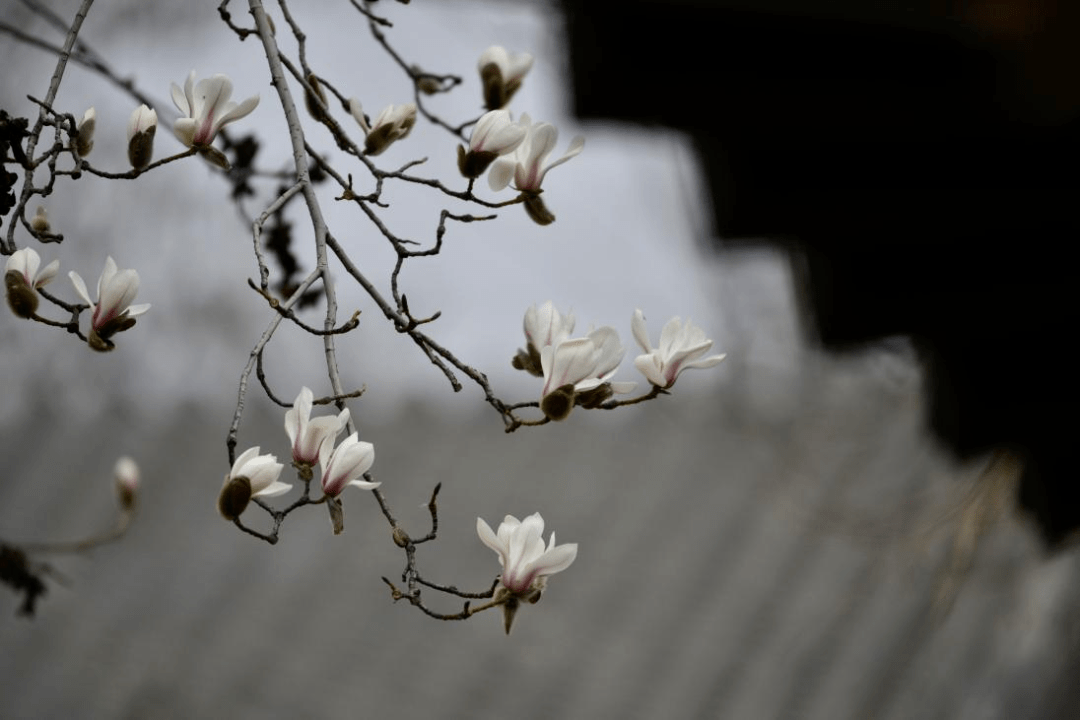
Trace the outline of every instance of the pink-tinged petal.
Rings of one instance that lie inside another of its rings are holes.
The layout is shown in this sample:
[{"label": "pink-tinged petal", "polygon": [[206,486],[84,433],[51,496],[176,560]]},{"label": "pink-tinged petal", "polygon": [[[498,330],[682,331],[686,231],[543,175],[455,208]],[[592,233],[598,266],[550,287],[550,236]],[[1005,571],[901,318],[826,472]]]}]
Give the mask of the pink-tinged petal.
[{"label": "pink-tinged petal", "polygon": [[178,139],[187,147],[192,147],[194,141],[197,128],[197,124],[194,119],[181,117],[174,122],[174,132]]},{"label": "pink-tinged petal", "polygon": [[671,356],[678,348],[678,340],[683,331],[680,317],[675,316],[671,319],[663,326],[658,347],[662,355],[665,360]]},{"label": "pink-tinged petal", "polygon": [[275,497],[287,493],[292,487],[292,485],[276,480],[275,480],[265,488],[256,492],[252,492],[252,497],[258,496],[261,497]]},{"label": "pink-tinged petal", "polygon": [[52,281],[58,273],[60,264],[58,260],[53,260],[37,273],[34,279],[33,284],[35,288],[39,288]]},{"label": "pink-tinged petal", "polygon": [[94,320],[96,327],[120,315],[126,310],[137,293],[139,282],[137,271],[130,269],[126,269],[115,273],[103,287],[99,288],[99,301]]},{"label": "pink-tinged petal", "polygon": [[258,456],[260,450],[260,446],[255,446],[243,452],[236,460],[231,468],[230,477],[240,477],[240,471],[248,461]]},{"label": "pink-tinged petal", "polygon": [[534,576],[550,576],[566,569],[576,560],[578,545],[575,543],[571,543],[549,549],[537,560],[531,565]]},{"label": "pink-tinged petal", "polygon": [[501,542],[489,525],[483,519],[478,517],[476,527],[478,535],[482,543],[494,551],[499,554],[500,564],[503,564],[503,556],[506,552],[506,548],[505,543]]},{"label": "pink-tinged petal", "polygon": [[117,265],[111,256],[107,256],[105,267],[99,278],[97,289],[98,304],[100,305],[102,300],[103,289],[111,285],[115,276],[118,271]]},{"label": "pink-tinged petal", "polygon": [[171,96],[174,103],[182,116],[187,117],[191,117],[192,109],[183,90],[175,83],[171,83]]},{"label": "pink-tinged petal", "polygon": [[611,389],[614,394],[626,394],[634,391],[637,385],[637,383],[633,381],[624,381],[622,382],[609,382]]},{"label": "pink-tinged petal", "polygon": [[237,105],[227,109],[219,115],[215,123],[215,132],[225,125],[243,118],[250,114],[258,105],[260,100],[260,96],[256,95],[246,99]]},{"label": "pink-tinged petal", "polygon": [[95,304],[91,299],[84,281],[78,273],[74,271],[69,271],[68,275],[76,292],[86,304],[93,308]]},{"label": "pink-tinged petal", "polygon": [[715,366],[726,358],[726,353],[712,356],[691,362],[689,362],[684,365],[684,369],[703,369]]},{"label": "pink-tinged petal", "polygon": [[662,363],[656,353],[651,353],[638,356],[634,361],[635,366],[646,378],[651,384],[663,387],[667,384],[667,380],[664,376]]},{"label": "pink-tinged petal", "polygon": [[643,313],[640,309],[636,309],[632,317],[632,333],[639,345],[645,353],[650,353],[652,349],[648,335],[646,323]]},{"label": "pink-tinged petal", "polygon": [[517,163],[513,156],[504,156],[495,160],[490,167],[488,173],[489,186],[492,191],[497,192],[507,187],[514,177],[517,166]]},{"label": "pink-tinged petal", "polygon": [[126,316],[134,318],[144,314],[151,308],[151,304],[146,303],[144,304],[140,304],[130,305],[127,309]]},{"label": "pink-tinged petal", "polygon": [[567,151],[562,157],[545,167],[542,172],[540,178],[541,183],[549,170],[566,162],[581,153],[584,147],[584,138],[580,136],[576,136],[572,141]]},{"label": "pink-tinged petal", "polygon": [[346,484],[361,489],[374,489],[380,487],[381,482],[371,482],[355,479]]},{"label": "pink-tinged petal", "polygon": [[365,135],[370,134],[371,129],[364,118],[364,116],[361,104],[356,98],[350,98],[349,105],[350,114],[352,115],[363,131]]},{"label": "pink-tinged petal", "polygon": [[[575,385],[591,377],[596,368],[599,353],[593,341],[588,337],[565,340],[556,346],[549,346],[541,351],[541,358],[545,376],[547,378],[541,397],[558,388],[568,384]],[[546,356],[548,361],[544,362]]]}]

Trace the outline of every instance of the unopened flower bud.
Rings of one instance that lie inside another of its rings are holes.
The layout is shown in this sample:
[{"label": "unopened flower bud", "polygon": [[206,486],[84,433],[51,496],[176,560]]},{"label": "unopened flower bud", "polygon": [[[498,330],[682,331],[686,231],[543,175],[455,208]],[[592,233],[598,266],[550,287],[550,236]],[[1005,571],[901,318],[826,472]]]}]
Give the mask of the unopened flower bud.
[{"label": "unopened flower bud", "polygon": [[533,58],[528,52],[511,56],[502,46],[492,46],[484,52],[478,62],[478,68],[483,86],[485,104],[488,110],[495,110],[505,106],[520,87],[522,80],[533,64]]},{"label": "unopened flower bud", "polygon": [[306,109],[313,119],[319,122],[325,122],[327,117],[325,109],[328,105],[326,96],[317,78],[314,74],[308,74],[307,79],[308,84],[311,88],[311,91],[305,89],[305,93],[304,97]]},{"label": "unopened flower bud", "polygon": [[430,95],[438,93],[441,89],[441,84],[435,76],[425,74],[422,68],[415,64],[410,67],[412,72],[416,78],[416,84],[419,90],[425,94]]},{"label": "unopened flower bud", "polygon": [[536,377],[542,377],[543,373],[540,353],[530,341],[525,350],[519,349],[516,355],[512,358],[511,363],[515,369],[523,370]]},{"label": "unopened flower bud", "polygon": [[128,126],[128,160],[134,169],[143,169],[150,163],[153,153],[153,143],[157,125],[157,118],[156,111],[143,104],[132,113]]},{"label": "unopened flower bud", "polygon": [[87,156],[92,150],[94,145],[93,136],[96,124],[96,112],[94,107],[90,107],[85,113],[80,123],[78,124],[77,133],[74,144],[77,154],[83,157]]},{"label": "unopened flower bud", "polygon": [[471,179],[477,178],[499,157],[498,153],[489,151],[481,152],[466,151],[465,146],[458,145],[458,164],[459,170],[463,177]]},{"label": "unopened flower bud", "polygon": [[283,468],[274,455],[259,455],[260,448],[256,446],[247,450],[236,459],[229,473],[225,478],[218,500],[218,511],[226,520],[234,521],[244,512],[252,497],[260,496],[271,497],[283,494],[291,489],[291,485],[280,482],[278,478]]},{"label": "unopened flower bud", "polygon": [[30,318],[36,313],[39,303],[37,292],[26,283],[21,274],[9,270],[5,275],[6,296],[9,307],[17,317]]},{"label": "unopened flower bud", "polygon": [[127,456],[123,456],[117,460],[114,470],[115,484],[117,495],[121,508],[126,511],[134,507],[140,482],[138,466],[133,459]]},{"label": "unopened flower bud", "polygon": [[39,205],[34,216],[30,221],[30,226],[33,231],[37,233],[48,233],[51,228],[47,212],[44,206]]},{"label": "unopened flower bud", "polygon": [[549,420],[560,421],[567,418],[575,404],[575,393],[573,385],[567,384],[552,391],[543,397],[540,404],[540,409]]}]

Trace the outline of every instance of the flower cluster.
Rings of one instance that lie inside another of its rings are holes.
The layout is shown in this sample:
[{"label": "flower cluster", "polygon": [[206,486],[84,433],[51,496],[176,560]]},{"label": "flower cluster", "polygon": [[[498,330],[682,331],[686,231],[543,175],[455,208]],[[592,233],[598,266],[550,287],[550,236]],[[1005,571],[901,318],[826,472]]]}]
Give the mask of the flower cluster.
[{"label": "flower cluster", "polygon": [[[523,325],[526,338],[526,349],[518,351],[511,362],[513,367],[544,378],[539,407],[548,420],[564,420],[575,406],[598,408],[614,395],[632,392],[637,383],[612,381],[625,353],[615,328],[605,326],[592,330],[583,337],[570,337],[574,327],[573,313],[562,315],[549,300],[538,308],[533,306],[526,311]],[[635,365],[655,388],[668,389],[684,369],[712,367],[724,359],[724,355],[700,358],[713,345],[702,330],[688,320],[684,326],[676,316],[664,327],[659,348],[651,348],[643,314],[637,309],[632,318],[632,332],[646,354],[636,357]]]},{"label": "flower cluster", "polygon": [[115,346],[111,338],[115,334],[129,329],[136,324],[136,317],[150,310],[150,304],[131,305],[139,288],[139,274],[133,269],[119,270],[111,255],[106,261],[105,267],[98,281],[97,290],[98,299],[96,303],[91,300],[85,283],[79,274],[73,271],[69,272],[69,277],[77,293],[91,308],[91,326],[88,336],[88,343],[92,349],[99,351],[111,351]]},{"label": "flower cluster", "polygon": [[509,634],[514,617],[521,601],[536,603],[540,598],[548,577],[566,569],[573,563],[577,555],[577,543],[556,545],[553,531],[546,546],[543,540],[544,520],[538,512],[520,521],[512,515],[506,515],[496,534],[482,518],[477,518],[477,533],[482,542],[497,553],[502,570],[495,599],[503,607],[505,631]]},{"label": "flower cluster", "polygon": [[[353,433],[335,447],[336,438],[349,423],[351,413],[346,408],[336,415],[311,418],[314,396],[310,388],[302,387],[291,408],[285,412],[284,426],[290,441],[293,464],[305,486],[313,479],[313,467],[317,462],[321,469],[321,487],[325,500],[336,499],[349,484],[365,490],[379,487],[380,483],[359,479],[373,467],[375,447],[371,443],[359,441],[357,433]],[[283,467],[272,455],[259,455],[257,447],[241,456],[226,479],[218,501],[219,510],[226,519],[234,520],[242,513],[251,497],[262,495],[273,496],[287,492],[292,486],[277,481]],[[254,463],[254,467],[242,465],[241,458]]]}]

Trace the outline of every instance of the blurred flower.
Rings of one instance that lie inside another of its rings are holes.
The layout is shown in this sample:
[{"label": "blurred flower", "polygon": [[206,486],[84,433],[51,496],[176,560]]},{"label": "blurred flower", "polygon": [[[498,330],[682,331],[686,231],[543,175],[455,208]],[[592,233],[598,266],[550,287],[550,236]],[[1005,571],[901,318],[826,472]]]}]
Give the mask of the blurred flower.
[{"label": "blurred flower", "polygon": [[218,500],[218,510],[226,520],[235,520],[246,508],[252,497],[274,497],[288,492],[292,486],[278,480],[284,465],[276,461],[275,455],[259,455],[260,448],[256,446],[247,450],[236,459],[229,474],[227,474]]},{"label": "blurred flower", "polygon": [[520,121],[521,125],[527,128],[527,135],[513,153],[497,159],[493,164],[488,175],[490,188],[494,191],[502,190],[513,181],[514,188],[527,196],[524,205],[530,217],[541,226],[549,224],[556,219],[547,209],[539,195],[544,177],[549,170],[578,155],[584,148],[584,138],[578,136],[573,139],[565,154],[557,160],[545,165],[545,161],[557,142],[558,130],[549,123],[532,124],[529,115],[523,114]]},{"label": "blurred flower", "polygon": [[608,325],[590,332],[586,337],[561,340],[557,345],[548,345],[540,350],[541,364],[545,381],[541,396],[540,408],[550,420],[563,420],[568,416],[575,404],[590,408],[595,407],[615,394],[631,392],[637,384],[632,382],[611,383],[611,379],[616,372],[625,352],[615,330]]},{"label": "blurred flower", "polygon": [[526,349],[520,350],[512,360],[512,365],[517,369],[524,370],[535,376],[543,376],[540,352],[545,346],[554,345],[568,338],[574,327],[575,320],[572,312],[563,317],[550,301],[546,301],[539,309],[534,305],[527,310],[524,318],[523,327],[527,342]]},{"label": "blurred flower", "polygon": [[332,449],[335,438],[346,425],[350,416],[349,410],[345,409],[335,416],[327,416],[310,419],[313,399],[313,392],[308,388],[303,386],[292,407],[285,415],[285,428],[292,445],[292,457],[295,464],[312,466],[319,460],[321,447],[328,443]]},{"label": "blurred flower", "polygon": [[39,270],[41,260],[37,252],[32,248],[27,247],[16,251],[8,258],[5,267],[5,283],[8,303],[13,313],[20,317],[29,318],[36,312],[39,302],[37,289],[51,281],[57,274],[59,267],[59,260],[55,260]]},{"label": "blurred flower", "polygon": [[458,167],[464,177],[472,179],[480,176],[496,158],[512,151],[520,145],[528,132],[526,127],[512,121],[509,111],[503,110],[494,110],[482,116],[473,128],[468,151],[462,146],[458,145]]},{"label": "blurred flower", "polygon": [[353,433],[348,437],[335,449],[331,450],[333,444],[324,442],[320,447],[319,456],[322,473],[321,485],[324,493],[331,497],[337,497],[348,484],[363,489],[375,489],[382,483],[365,481],[357,479],[370,469],[374,461],[374,448],[371,443],[358,441],[358,433]]},{"label": "blurred flower", "polygon": [[182,91],[175,83],[171,84],[172,99],[182,116],[174,122],[174,131],[183,144],[189,147],[209,146],[223,126],[247,116],[256,108],[259,102],[259,95],[253,96],[238,104],[230,101],[233,88],[230,78],[220,73],[210,78],[201,80],[195,85],[195,70],[189,74]]},{"label": "blurred flower", "polygon": [[488,110],[496,110],[506,105],[519,88],[524,77],[533,65],[533,56],[527,53],[516,54],[512,56],[501,46],[493,46],[485,50],[478,62],[478,69],[482,80],[485,105]]},{"label": "blurred flower", "polygon": [[646,354],[637,357],[633,363],[653,385],[663,388],[670,388],[683,370],[690,368],[708,368],[720,363],[727,355],[721,354],[699,359],[712,345],[713,341],[705,337],[704,331],[689,320],[683,325],[679,317],[674,317],[663,326],[658,349],[651,346],[643,313],[637,308],[632,319],[633,335]]},{"label": "blurred flower", "polygon": [[500,576],[501,587],[496,593],[495,598],[503,603],[505,630],[509,634],[514,615],[521,601],[536,603],[546,586],[547,578],[568,568],[576,560],[577,544],[556,545],[553,531],[546,548],[542,539],[544,520],[538,512],[521,521],[510,515],[506,515],[496,534],[482,518],[477,519],[477,533],[482,542],[497,553],[503,570]]},{"label": "blurred flower", "polygon": [[94,107],[90,107],[85,113],[77,128],[77,133],[74,145],[79,156],[85,157],[92,151],[94,144],[93,137],[96,125],[96,112]]},{"label": "blurred flower", "polygon": [[130,305],[137,293],[139,285],[139,274],[133,269],[118,270],[115,261],[109,256],[97,285],[98,301],[95,305],[91,300],[86,286],[80,275],[73,271],[69,272],[69,276],[76,291],[91,308],[91,327],[88,337],[91,348],[100,351],[112,350],[114,345],[110,339],[114,334],[128,329],[135,324],[135,317],[145,313],[150,308],[149,304]]},{"label": "blurred flower", "polygon": [[157,112],[144,104],[138,107],[132,114],[129,120],[127,132],[128,142],[128,156],[130,164],[136,169],[142,169],[150,163],[153,153],[153,142],[157,125]]},{"label": "blurred flower", "polygon": [[122,509],[129,510],[134,507],[135,502],[140,483],[139,468],[133,459],[127,456],[122,456],[117,461],[114,468],[114,475],[116,492]]},{"label": "blurred flower", "polygon": [[379,155],[394,142],[407,136],[415,124],[417,108],[413,103],[386,106],[370,127],[357,98],[351,98],[349,102],[350,112],[365,133],[365,154],[373,156]]}]

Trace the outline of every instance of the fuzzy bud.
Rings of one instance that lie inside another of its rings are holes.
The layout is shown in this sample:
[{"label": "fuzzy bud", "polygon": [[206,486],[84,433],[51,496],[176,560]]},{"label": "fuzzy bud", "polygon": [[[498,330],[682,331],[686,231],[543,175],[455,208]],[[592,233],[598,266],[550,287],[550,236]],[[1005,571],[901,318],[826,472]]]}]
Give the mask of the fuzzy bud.
[{"label": "fuzzy bud", "polygon": [[328,105],[326,96],[317,78],[314,74],[309,74],[306,79],[311,90],[305,89],[305,93],[304,97],[306,109],[313,119],[319,122],[325,122],[327,119],[327,114],[325,109]]},{"label": "fuzzy bud", "polygon": [[561,421],[568,417],[575,404],[575,393],[573,384],[566,384],[549,393],[542,398],[540,405],[541,410],[547,418],[553,421]]},{"label": "fuzzy bud", "polygon": [[539,195],[530,195],[524,200],[523,204],[528,215],[531,219],[539,225],[544,226],[549,225],[554,222],[556,218],[546,207],[542,199]]},{"label": "fuzzy bud", "polygon": [[485,151],[478,152],[472,151],[466,151],[465,146],[458,145],[458,168],[463,177],[473,179],[480,177],[487,169],[499,156],[497,152]]},{"label": "fuzzy bud", "polygon": [[249,503],[252,496],[252,490],[250,480],[245,476],[230,478],[223,487],[218,499],[218,511],[227,521],[235,521],[244,511]]},{"label": "fuzzy bud", "polygon": [[30,318],[34,316],[39,304],[39,300],[36,290],[28,285],[21,273],[14,271],[7,271],[5,275],[6,296],[9,307],[16,316],[23,318]]},{"label": "fuzzy bud", "polygon": [[226,171],[231,170],[231,165],[226,155],[222,152],[211,146],[207,145],[198,147],[198,151],[201,156],[212,164]]},{"label": "fuzzy bud", "polygon": [[30,228],[36,233],[47,233],[52,229],[49,221],[47,212],[44,206],[39,205],[34,216],[30,221]]}]

